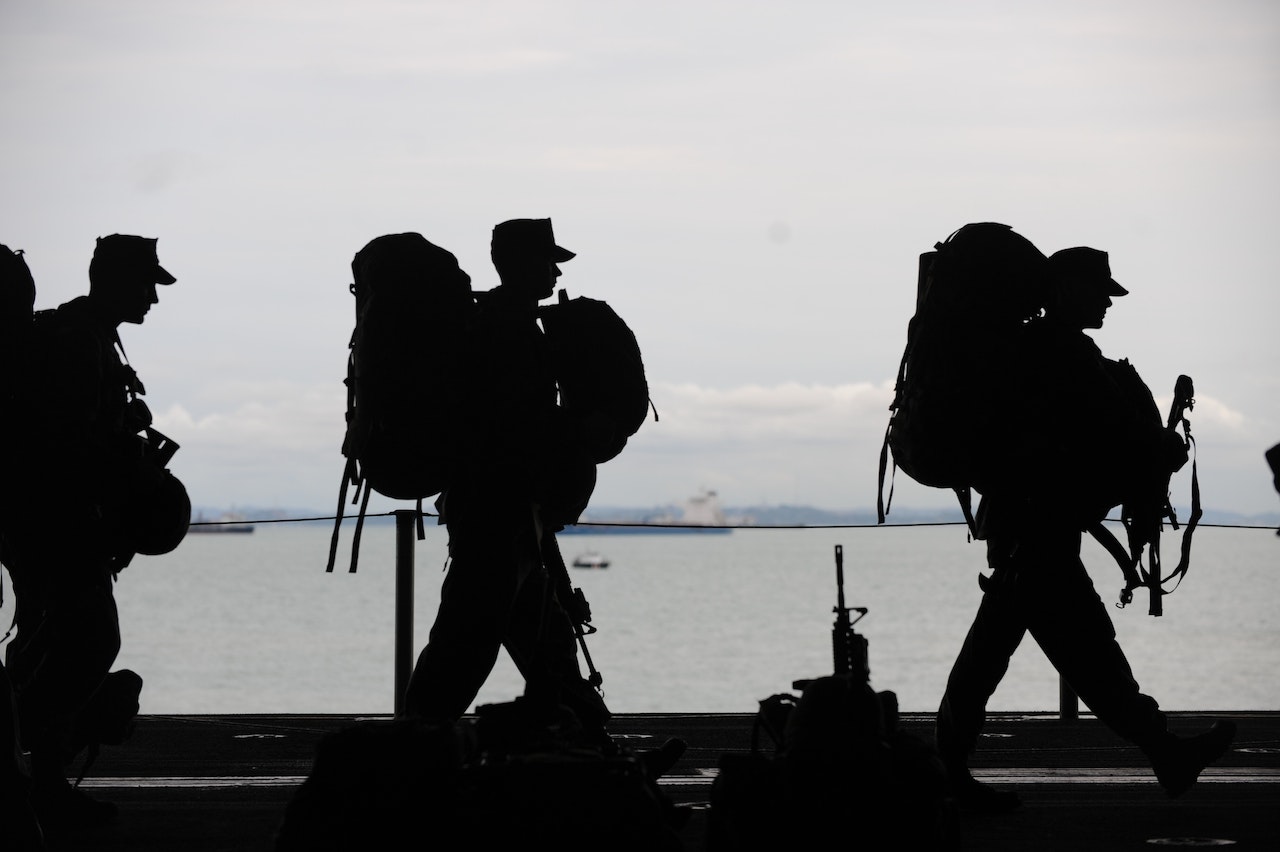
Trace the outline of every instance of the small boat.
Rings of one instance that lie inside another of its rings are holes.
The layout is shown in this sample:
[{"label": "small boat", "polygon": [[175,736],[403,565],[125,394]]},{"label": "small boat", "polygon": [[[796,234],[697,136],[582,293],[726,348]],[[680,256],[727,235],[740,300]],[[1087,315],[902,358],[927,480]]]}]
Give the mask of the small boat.
[{"label": "small boat", "polygon": [[587,551],[577,556],[573,561],[573,566],[579,568],[597,568],[602,569],[608,567],[610,563],[608,559],[597,552],[593,551]]}]

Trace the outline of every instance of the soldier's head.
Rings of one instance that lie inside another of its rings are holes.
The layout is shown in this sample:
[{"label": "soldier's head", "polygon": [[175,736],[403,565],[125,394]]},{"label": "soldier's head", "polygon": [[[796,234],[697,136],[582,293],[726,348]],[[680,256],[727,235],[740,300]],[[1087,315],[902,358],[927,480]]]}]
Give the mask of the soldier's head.
[{"label": "soldier's head", "polygon": [[98,238],[89,268],[90,296],[116,322],[141,323],[152,304],[158,303],[156,285],[172,285],[176,279],[158,263],[156,239],[130,235],[114,234]]},{"label": "soldier's head", "polygon": [[494,227],[491,242],[491,258],[503,286],[517,291],[522,295],[538,300],[549,297],[555,289],[556,281],[561,273],[557,265],[573,258],[576,254],[556,244],[550,218],[544,219],[516,219],[505,221]]},{"label": "soldier's head", "polygon": [[1057,251],[1048,258],[1054,274],[1054,294],[1045,313],[1060,322],[1068,323],[1080,328],[1100,328],[1114,297],[1127,295],[1128,291],[1113,279],[1111,272],[1108,253],[1089,247],[1073,247]]}]

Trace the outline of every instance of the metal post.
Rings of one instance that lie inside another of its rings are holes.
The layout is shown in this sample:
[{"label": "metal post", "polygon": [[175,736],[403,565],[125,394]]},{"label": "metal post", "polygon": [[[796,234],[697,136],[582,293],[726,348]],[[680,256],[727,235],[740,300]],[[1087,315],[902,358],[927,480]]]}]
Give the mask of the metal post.
[{"label": "metal post", "polygon": [[394,653],[394,706],[396,715],[400,716],[404,708],[405,695],[412,669],[413,659],[414,550],[417,510],[401,509],[394,512],[396,523],[396,550]]},{"label": "metal post", "polygon": [[1079,720],[1078,697],[1064,678],[1060,676],[1059,681],[1059,713],[1061,721],[1075,721]]}]

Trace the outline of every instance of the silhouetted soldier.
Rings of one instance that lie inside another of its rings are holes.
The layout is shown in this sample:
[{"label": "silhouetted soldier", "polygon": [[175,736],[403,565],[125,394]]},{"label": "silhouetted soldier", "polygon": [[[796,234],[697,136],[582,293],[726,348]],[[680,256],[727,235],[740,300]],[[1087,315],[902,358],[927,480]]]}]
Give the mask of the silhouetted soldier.
[{"label": "silhouetted soldier", "polygon": [[81,750],[125,738],[137,710],[141,679],[132,671],[109,672],[120,648],[120,630],[112,583],[131,557],[122,494],[143,475],[136,466],[147,444],[140,434],[151,422],[137,377],[124,358],[117,331],[121,323],[141,324],[152,305],[158,302],[156,287],[176,280],[158,264],[155,239],[119,234],[98,239],[89,269],[90,292],[60,306],[38,324],[28,363],[28,396],[20,416],[27,421],[25,443],[17,457],[23,498],[15,509],[17,522],[7,527],[1,555],[14,583],[16,633],[5,658],[16,693],[21,739],[31,755],[32,801],[45,828],[101,824],[115,818],[115,805],[93,799],[67,781],[68,767]]},{"label": "silhouetted soldier", "polygon": [[454,722],[467,712],[504,647],[527,683],[521,703],[530,718],[555,726],[564,706],[573,712],[587,742],[608,745],[604,726],[611,714],[595,687],[580,673],[574,629],[543,556],[544,539],[583,510],[595,483],[595,465],[572,445],[571,431],[557,403],[557,387],[536,313],[538,303],[552,295],[561,272],[557,265],[576,256],[555,243],[550,219],[520,219],[503,222],[492,230],[491,255],[501,283],[491,291],[477,293],[477,318],[467,351],[469,385],[463,410],[467,443],[458,453],[460,473],[437,503],[448,530],[450,564],[427,645],[420,653],[405,696],[405,712],[433,721]]},{"label": "silhouetted soldier", "polygon": [[1128,292],[1111,278],[1107,253],[1080,246],[1055,253],[1049,260],[1055,275],[1055,296],[1042,317],[1029,325],[1018,424],[1033,460],[1021,481],[984,495],[978,511],[979,537],[986,540],[990,576],[980,578],[984,597],[951,671],[937,717],[937,748],[947,767],[952,794],[961,805],[996,813],[1018,806],[1017,794],[992,788],[972,778],[968,765],[985,720],[986,708],[1022,638],[1028,631],[1067,683],[1100,720],[1144,751],[1167,794],[1178,796],[1194,783],[1201,771],[1225,752],[1235,733],[1234,722],[1220,722],[1198,737],[1178,738],[1168,731],[1166,717],[1153,699],[1141,692],[1115,634],[1113,623],[1080,558],[1082,531],[1101,521],[1116,504],[1150,496],[1150,479],[1179,469],[1187,459],[1186,445],[1163,426],[1151,395],[1126,362],[1109,362],[1083,329],[1100,328],[1112,298]]}]

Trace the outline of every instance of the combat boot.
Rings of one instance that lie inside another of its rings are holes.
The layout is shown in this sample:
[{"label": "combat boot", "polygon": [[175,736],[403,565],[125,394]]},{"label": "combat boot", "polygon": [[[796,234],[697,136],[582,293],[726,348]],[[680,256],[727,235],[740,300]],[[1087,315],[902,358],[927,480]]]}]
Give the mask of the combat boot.
[{"label": "combat boot", "polygon": [[1237,725],[1229,719],[1214,723],[1206,732],[1190,737],[1179,737],[1171,736],[1159,745],[1146,750],[1157,779],[1170,798],[1178,797],[1192,787],[1204,769],[1218,760],[1229,748],[1236,734]]}]

